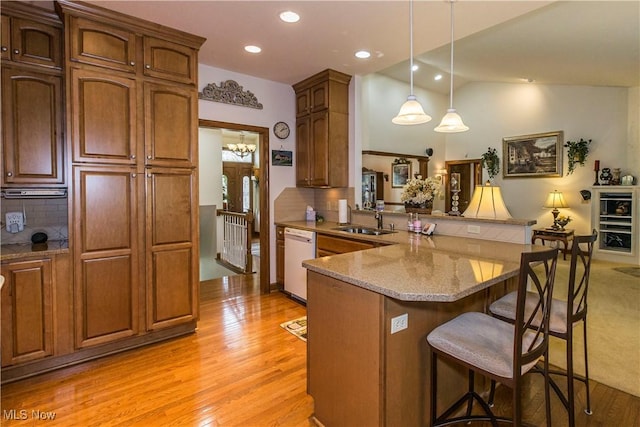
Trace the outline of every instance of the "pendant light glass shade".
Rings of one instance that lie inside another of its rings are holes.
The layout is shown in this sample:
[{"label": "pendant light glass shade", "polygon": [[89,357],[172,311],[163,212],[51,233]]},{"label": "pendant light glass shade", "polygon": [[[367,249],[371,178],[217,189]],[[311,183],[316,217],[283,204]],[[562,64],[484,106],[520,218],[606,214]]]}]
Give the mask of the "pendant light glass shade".
[{"label": "pendant light glass shade", "polygon": [[397,116],[392,119],[392,123],[400,125],[413,125],[426,123],[432,119],[429,115],[425,114],[424,110],[413,93],[413,13],[413,1],[411,0],[410,3],[410,94],[407,99],[407,100],[402,106]]},{"label": "pendant light glass shade", "polygon": [[397,116],[392,119],[393,124],[406,125],[421,124],[430,121],[432,118],[425,113],[420,103],[416,99],[415,95],[409,95],[406,102],[402,106]]},{"label": "pendant light glass shade", "polygon": [[463,132],[469,130],[469,127],[464,124],[460,116],[453,107],[453,82],[454,76],[453,69],[454,47],[454,21],[453,4],[454,0],[450,0],[451,8],[451,33],[450,66],[450,106],[440,124],[434,129],[436,132],[447,133],[452,133]]},{"label": "pendant light glass shade", "polygon": [[461,132],[469,130],[469,127],[464,124],[461,118],[457,113],[455,109],[451,108],[447,110],[447,112],[441,122],[434,130],[438,132],[445,133],[452,133]]}]

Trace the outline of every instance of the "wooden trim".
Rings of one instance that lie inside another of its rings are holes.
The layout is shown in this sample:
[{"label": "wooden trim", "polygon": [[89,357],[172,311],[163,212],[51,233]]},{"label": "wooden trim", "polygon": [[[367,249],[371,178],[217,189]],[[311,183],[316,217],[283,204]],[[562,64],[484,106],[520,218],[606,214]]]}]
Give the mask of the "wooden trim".
[{"label": "wooden trim", "polygon": [[241,131],[247,131],[254,132],[259,134],[259,142],[260,156],[259,167],[260,211],[260,289],[262,294],[267,294],[271,292],[270,275],[270,238],[271,234],[269,202],[269,161],[270,157],[269,132],[269,128],[245,124],[233,123],[211,120],[199,119],[199,127],[214,128],[220,128]]}]

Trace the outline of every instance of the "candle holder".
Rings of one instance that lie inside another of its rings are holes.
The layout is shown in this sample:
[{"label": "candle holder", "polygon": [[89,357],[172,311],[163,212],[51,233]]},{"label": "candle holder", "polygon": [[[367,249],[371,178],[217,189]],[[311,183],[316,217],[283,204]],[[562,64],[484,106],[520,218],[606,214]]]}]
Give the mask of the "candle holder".
[{"label": "candle holder", "polygon": [[460,192],[460,173],[451,173],[450,189],[452,194],[451,210],[448,214],[452,216],[458,216],[462,214],[459,211],[459,197],[458,193]]},{"label": "candle holder", "polygon": [[599,169],[595,169],[595,182],[593,184],[594,186],[598,186],[600,185],[599,180]]},{"label": "candle holder", "polygon": [[599,180],[599,173],[600,167],[599,169],[600,161],[598,160],[596,160],[594,164],[595,178],[594,186],[598,186],[600,185]]}]

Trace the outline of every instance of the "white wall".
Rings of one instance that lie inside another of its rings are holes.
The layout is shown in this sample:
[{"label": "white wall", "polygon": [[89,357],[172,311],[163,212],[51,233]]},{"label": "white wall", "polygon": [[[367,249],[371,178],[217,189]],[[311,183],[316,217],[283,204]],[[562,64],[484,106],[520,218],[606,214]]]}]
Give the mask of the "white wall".
[{"label": "white wall", "polygon": [[405,127],[393,125],[390,121],[406,98],[409,90],[408,85],[383,76],[373,75],[364,77],[363,114],[362,149],[423,154],[426,147],[434,148],[429,171],[430,175],[443,166],[445,160],[454,160],[478,158],[490,147],[496,148],[502,161],[502,137],[563,130],[565,140],[592,139],[591,149],[585,167],[578,167],[573,174],[566,176],[567,162],[563,151],[563,176],[558,178],[517,178],[501,179],[502,171],[494,182],[501,187],[507,205],[514,218],[538,220],[538,226],[550,225],[552,218],[550,211],[541,207],[546,195],[555,189],[563,192],[571,209],[564,212],[576,220],[570,225],[580,233],[590,231],[590,202],[584,202],[578,192],[582,189],[590,189],[594,181],[593,161],[599,159],[601,167],[620,167],[623,173],[640,177],[639,89],[574,86],[557,86],[530,84],[470,83],[456,90],[454,96],[454,106],[470,128],[468,132],[444,135],[433,131],[448,106],[448,97],[416,88],[414,92],[426,111],[434,120],[423,125]]},{"label": "white wall", "polygon": [[[294,92],[291,86],[200,64],[199,69],[199,92],[209,83],[219,84],[227,80],[234,80],[246,90],[251,91],[263,106],[263,110],[203,100],[199,100],[199,118],[204,119],[266,127],[271,129],[269,136],[270,151],[274,149],[281,149],[295,152],[295,101]],[[271,237],[270,248],[271,255],[270,282],[275,282],[275,229],[273,225],[273,201],[284,188],[295,186],[295,154],[294,157],[294,167],[276,167],[270,166],[269,188],[270,198],[270,216],[269,220]],[[215,158],[209,151],[211,147],[204,147],[199,159],[200,165],[200,203],[204,204],[219,197],[217,203],[221,207],[221,182],[219,188],[203,188],[203,181],[212,179],[219,181],[222,174],[222,163],[219,157]],[[281,140],[275,137],[272,130],[274,124],[279,121],[283,121],[289,124],[292,130],[291,134],[286,140]],[[208,192],[219,194],[220,196],[214,196]]]}]

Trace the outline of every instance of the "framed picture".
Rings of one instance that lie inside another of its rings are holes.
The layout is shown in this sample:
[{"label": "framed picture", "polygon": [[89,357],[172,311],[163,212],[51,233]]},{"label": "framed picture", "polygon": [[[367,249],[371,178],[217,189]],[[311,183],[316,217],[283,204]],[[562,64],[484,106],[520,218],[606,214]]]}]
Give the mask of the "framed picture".
[{"label": "framed picture", "polygon": [[520,136],[503,138],[503,178],[534,177],[562,177],[562,163],[563,131],[552,132]]},{"label": "framed picture", "polygon": [[272,166],[292,166],[292,151],[272,150],[271,154],[272,160]]},{"label": "framed picture", "polygon": [[411,163],[392,163],[392,187],[396,188],[404,186],[411,175]]}]

